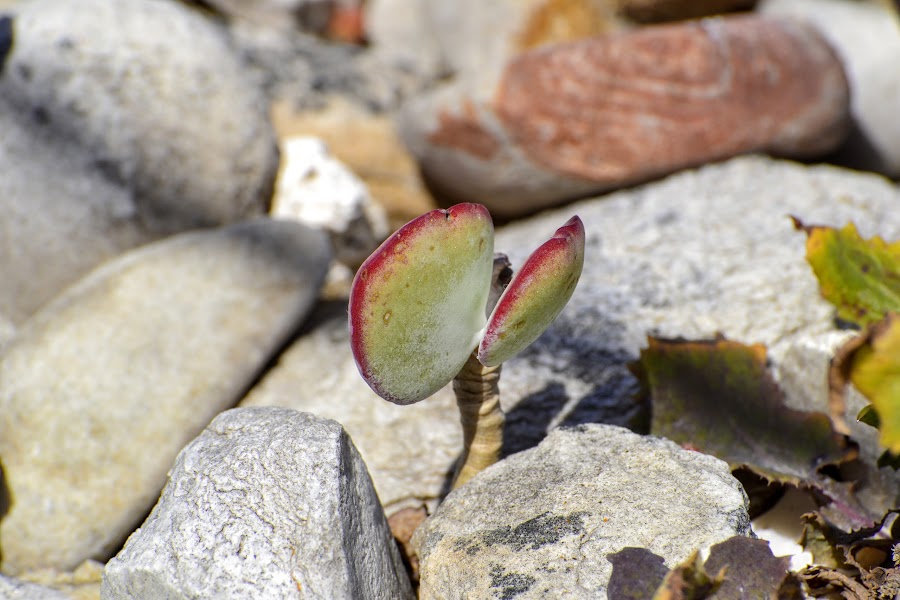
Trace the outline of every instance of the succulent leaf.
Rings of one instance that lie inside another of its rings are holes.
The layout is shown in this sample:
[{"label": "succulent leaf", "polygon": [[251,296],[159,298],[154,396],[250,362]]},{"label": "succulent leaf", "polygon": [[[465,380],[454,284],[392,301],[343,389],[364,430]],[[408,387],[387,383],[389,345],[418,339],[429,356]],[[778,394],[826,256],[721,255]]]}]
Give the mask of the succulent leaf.
[{"label": "succulent leaf", "polygon": [[582,272],[584,257],[585,234],[583,224],[579,217],[575,216],[558,229],[553,237],[533,252],[515,275],[500,298],[490,317],[478,350],[478,360],[486,366],[495,366],[516,355],[537,339],[540,335],[555,319],[571,297]]},{"label": "succulent leaf", "polygon": [[485,309],[493,266],[493,223],[486,208],[477,204],[459,204],[445,210],[432,211],[409,222],[390,237],[364,262],[353,280],[349,305],[349,320],[352,352],[363,379],[382,397],[397,404],[410,404],[430,396],[456,376],[477,344],[485,323]]}]

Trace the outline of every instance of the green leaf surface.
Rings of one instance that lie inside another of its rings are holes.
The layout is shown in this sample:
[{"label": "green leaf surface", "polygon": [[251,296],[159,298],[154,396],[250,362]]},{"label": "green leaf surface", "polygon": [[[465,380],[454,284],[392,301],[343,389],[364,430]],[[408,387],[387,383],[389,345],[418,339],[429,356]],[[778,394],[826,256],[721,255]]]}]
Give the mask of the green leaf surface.
[{"label": "green leaf surface", "polygon": [[650,337],[635,368],[652,403],[651,432],[726,460],[734,468],[745,466],[772,481],[795,484],[808,483],[819,478],[817,469],[826,464],[841,462],[850,456],[842,436],[835,433],[826,414],[794,411],[785,406],[782,392],[767,370],[765,346],[746,345],[721,338],[705,341],[667,340]]},{"label": "green leaf surface", "polygon": [[861,335],[847,342],[848,351],[839,350],[832,364],[832,386],[836,386],[841,394],[848,380],[871,402],[871,409],[860,413],[860,418],[876,423],[880,433],[880,444],[894,454],[900,454],[900,315],[892,313],[879,322],[869,327]]},{"label": "green leaf surface", "polygon": [[460,204],[445,210],[435,210],[413,220],[393,234],[365,261],[354,278],[349,305],[349,317],[352,351],[362,377],[382,397],[398,404],[410,404],[430,396],[454,378],[477,345],[486,321],[485,311],[493,265],[493,224],[486,208],[476,204]]},{"label": "green leaf surface", "polygon": [[806,226],[795,218],[794,225],[807,233],[807,259],[817,277],[823,297],[836,306],[838,318],[862,326],[878,321],[891,311],[900,311],[900,242],[888,243],[876,236],[868,240],[861,238],[854,224],[850,223],[840,230],[824,226]]},{"label": "green leaf surface", "polygon": [[536,340],[557,317],[572,295],[582,272],[584,260],[585,232],[580,218],[575,216],[557,230],[553,237],[532,253],[515,275],[501,296],[490,317],[478,351],[478,360],[486,366],[499,365],[520,352]]},{"label": "green leaf surface", "polygon": [[869,404],[862,408],[857,415],[856,420],[877,429],[880,427],[880,420],[877,412],[872,404]]}]

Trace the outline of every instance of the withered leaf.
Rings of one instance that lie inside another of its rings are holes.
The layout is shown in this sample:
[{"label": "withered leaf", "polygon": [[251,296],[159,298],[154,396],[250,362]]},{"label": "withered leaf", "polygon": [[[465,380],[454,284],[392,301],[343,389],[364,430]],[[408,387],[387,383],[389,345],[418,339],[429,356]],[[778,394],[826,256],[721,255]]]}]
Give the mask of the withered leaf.
[{"label": "withered leaf", "polygon": [[741,598],[778,598],[782,600],[803,599],[799,579],[789,569],[789,557],[776,558],[765,540],[736,536],[713,546],[704,567],[707,572],[725,572],[725,578],[712,598],[719,600],[729,600]]},{"label": "withered leaf", "polygon": [[645,600],[652,597],[665,578],[669,570],[665,565],[662,557],[656,555],[646,548],[639,548],[627,547],[618,552],[607,555],[607,558],[613,566],[612,574],[608,585],[607,592],[609,600]]},{"label": "withered leaf", "polygon": [[699,553],[695,551],[690,557],[669,572],[656,592],[652,597],[653,600],[700,600],[712,597],[713,593],[717,590],[724,580],[724,572],[719,572],[711,577],[705,570],[699,557]]},{"label": "withered leaf", "polygon": [[828,417],[821,413],[808,413],[785,407],[783,393],[768,371],[766,365],[766,348],[761,345],[746,345],[721,338],[703,341],[669,340],[650,337],[634,370],[639,376],[652,401],[651,433],[690,445],[729,462],[733,469],[744,465],[770,480],[794,484],[810,484],[821,477],[817,472],[818,467],[847,460],[852,454],[843,437],[835,432]]}]

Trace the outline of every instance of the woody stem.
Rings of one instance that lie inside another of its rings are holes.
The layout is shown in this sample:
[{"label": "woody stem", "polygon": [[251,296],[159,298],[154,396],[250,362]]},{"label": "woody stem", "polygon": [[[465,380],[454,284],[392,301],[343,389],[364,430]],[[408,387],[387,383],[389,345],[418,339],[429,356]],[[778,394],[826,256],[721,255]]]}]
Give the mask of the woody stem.
[{"label": "woody stem", "polygon": [[504,415],[500,405],[498,384],[500,375],[500,366],[486,367],[480,363],[473,352],[453,382],[453,386],[460,411],[464,440],[463,453],[458,466],[452,489],[456,489],[468,481],[476,474],[499,460],[503,439]]}]

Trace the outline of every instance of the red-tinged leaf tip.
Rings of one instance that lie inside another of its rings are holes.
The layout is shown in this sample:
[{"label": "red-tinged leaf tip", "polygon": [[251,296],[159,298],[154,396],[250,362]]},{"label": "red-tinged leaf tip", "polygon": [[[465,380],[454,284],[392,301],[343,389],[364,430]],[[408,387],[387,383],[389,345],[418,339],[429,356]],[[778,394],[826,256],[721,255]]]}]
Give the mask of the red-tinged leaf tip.
[{"label": "red-tinged leaf tip", "polygon": [[557,317],[573,294],[582,271],[584,259],[585,231],[581,218],[574,216],[558,229],[550,239],[533,252],[515,275],[502,295],[488,320],[488,324],[478,349],[478,359],[486,366],[498,365],[519,353],[537,339],[540,335]]},{"label": "red-tinged leaf tip", "polygon": [[426,398],[448,383],[460,370],[475,347],[485,322],[485,308],[493,265],[493,224],[486,208],[476,204],[459,204],[445,210],[432,211],[409,222],[387,239],[361,266],[352,284],[349,306],[349,320],[352,352],[363,379],[383,398],[399,404],[409,404]]}]

